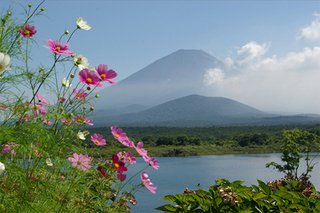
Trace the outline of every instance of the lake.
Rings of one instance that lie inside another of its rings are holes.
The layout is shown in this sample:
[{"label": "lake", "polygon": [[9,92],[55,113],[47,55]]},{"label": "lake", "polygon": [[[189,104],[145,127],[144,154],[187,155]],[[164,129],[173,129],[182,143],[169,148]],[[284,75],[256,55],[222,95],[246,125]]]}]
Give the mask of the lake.
[{"label": "lake", "polygon": [[[158,187],[155,195],[145,188],[140,189],[135,195],[138,203],[135,207],[130,204],[133,213],[143,213],[162,212],[152,209],[170,202],[158,200],[166,195],[173,194],[182,193],[185,188],[193,189],[197,189],[196,185],[200,183],[203,189],[207,189],[207,186],[213,186],[217,178],[222,179],[227,179],[230,181],[240,180],[245,181],[244,185],[250,186],[250,184],[258,185],[257,179],[264,181],[270,181],[283,178],[284,174],[270,168],[266,168],[265,164],[273,161],[281,164],[280,157],[282,153],[274,153],[270,154],[245,154],[223,155],[201,156],[179,157],[158,157],[155,159],[159,160],[159,170],[153,170],[152,166],[145,170],[154,185]],[[146,164],[142,158],[137,158],[137,165],[131,165],[126,173],[129,178],[137,172],[144,168]],[[311,174],[311,181],[319,192],[320,189],[320,164],[317,164]],[[305,170],[304,160],[300,165],[299,174]],[[314,162],[320,162],[320,156],[316,156],[314,152],[311,158],[315,157]],[[133,178],[140,183],[140,174]]]}]

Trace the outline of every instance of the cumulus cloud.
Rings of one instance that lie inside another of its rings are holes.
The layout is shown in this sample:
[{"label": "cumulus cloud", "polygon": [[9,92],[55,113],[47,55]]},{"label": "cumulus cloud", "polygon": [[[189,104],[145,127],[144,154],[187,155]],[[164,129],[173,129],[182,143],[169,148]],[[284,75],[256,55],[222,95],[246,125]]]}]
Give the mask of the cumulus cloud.
[{"label": "cumulus cloud", "polygon": [[238,56],[235,61],[235,66],[239,67],[243,67],[247,66],[247,64],[253,61],[257,61],[258,60],[268,51],[269,45],[265,44],[267,43],[260,45],[255,42],[256,41],[252,41],[247,44],[243,46],[242,47],[241,49],[237,51],[238,55]]},{"label": "cumulus cloud", "polygon": [[297,40],[304,39],[310,40],[314,40],[320,38],[320,24],[319,20],[320,14],[315,13],[314,15],[317,17],[315,21],[312,21],[311,25],[304,28],[300,29],[299,33],[296,37]]},{"label": "cumulus cloud", "polygon": [[225,76],[224,71],[220,68],[216,68],[212,69],[206,70],[206,72],[204,76],[204,83],[206,86],[211,85],[215,83],[217,83],[222,82]]},{"label": "cumulus cloud", "polygon": [[[233,62],[231,58],[224,60],[234,69],[238,70],[242,73],[225,79],[223,75],[224,71],[219,69],[208,70],[206,75],[207,79],[207,88],[211,87],[212,95],[225,97],[233,99],[265,111],[274,111],[304,113],[320,113],[320,47],[306,48],[298,52],[290,52],[285,57],[279,58],[275,55],[271,57],[263,57],[269,47],[265,44],[260,45],[252,41],[242,47],[238,52],[238,56]],[[210,85],[218,81],[218,84]]]}]

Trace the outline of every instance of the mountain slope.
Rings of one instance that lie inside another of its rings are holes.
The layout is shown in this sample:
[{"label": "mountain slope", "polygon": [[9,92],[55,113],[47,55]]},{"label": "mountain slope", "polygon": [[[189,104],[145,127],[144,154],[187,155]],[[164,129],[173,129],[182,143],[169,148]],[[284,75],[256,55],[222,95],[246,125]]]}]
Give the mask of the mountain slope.
[{"label": "mountain slope", "polygon": [[[201,50],[180,50],[158,60],[114,85],[104,89],[99,92],[105,94],[98,99],[95,105],[96,109],[104,109],[108,106],[115,108],[122,107],[120,108],[133,104],[137,104],[147,106],[155,106],[164,102],[192,94],[203,94],[204,86],[204,76],[208,69],[220,68],[224,68],[224,63]],[[235,73],[226,71],[226,77],[234,74]]]},{"label": "mountain slope", "polygon": [[228,117],[240,118],[249,117],[257,117],[268,116],[268,114],[254,108],[230,99],[219,97],[206,97],[198,95],[191,95],[176,99],[137,113],[131,113],[115,116],[104,117],[100,116],[94,118],[95,123],[99,123],[101,125],[124,124],[128,125],[137,124],[153,124],[167,122],[173,122],[177,120],[189,120],[190,122],[194,121],[222,119]]}]

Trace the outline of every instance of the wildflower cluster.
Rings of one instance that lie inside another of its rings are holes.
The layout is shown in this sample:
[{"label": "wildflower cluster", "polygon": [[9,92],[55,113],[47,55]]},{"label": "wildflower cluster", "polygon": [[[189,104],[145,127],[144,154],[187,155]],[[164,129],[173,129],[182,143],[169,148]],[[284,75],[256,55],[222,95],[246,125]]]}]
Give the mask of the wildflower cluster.
[{"label": "wildflower cluster", "polygon": [[[94,108],[91,103],[92,99],[100,97],[92,94],[97,87],[101,87],[104,83],[117,84],[113,79],[118,76],[116,72],[103,63],[96,66],[89,66],[88,59],[82,55],[72,51],[71,38],[77,30],[91,30],[89,24],[80,17],[76,17],[76,28],[69,36],[69,31],[65,30],[59,40],[47,39],[47,45],[41,45],[50,51],[54,62],[50,68],[41,66],[34,68],[30,64],[36,64],[35,60],[30,57],[32,44],[37,33],[36,26],[31,24],[30,19],[36,17],[45,11],[41,3],[34,9],[30,3],[26,8],[26,21],[21,23],[11,17],[10,8],[1,19],[0,50],[0,139],[1,146],[0,165],[0,198],[3,202],[3,212],[21,212],[25,208],[29,209],[25,211],[42,212],[97,212],[130,211],[128,203],[137,204],[134,195],[142,186],[154,193],[157,188],[152,184],[145,171],[140,174],[141,182],[133,186],[128,193],[125,187],[132,179],[127,178],[128,165],[136,164],[136,157],[142,157],[149,167],[158,170],[158,161],[148,155],[141,142],[135,143],[129,139],[123,131],[115,126],[111,127],[111,133],[118,142],[136,151],[136,155],[131,152],[119,152],[105,158],[94,158],[85,147],[86,138],[91,139],[96,149],[107,147],[112,149],[112,145],[107,143],[103,136],[95,133],[91,134],[84,128],[94,125],[93,121],[88,118]],[[70,61],[70,71],[61,76],[59,65],[67,66]],[[67,41],[62,41],[63,37],[68,36]],[[12,87],[16,89],[17,93],[13,93]]]}]

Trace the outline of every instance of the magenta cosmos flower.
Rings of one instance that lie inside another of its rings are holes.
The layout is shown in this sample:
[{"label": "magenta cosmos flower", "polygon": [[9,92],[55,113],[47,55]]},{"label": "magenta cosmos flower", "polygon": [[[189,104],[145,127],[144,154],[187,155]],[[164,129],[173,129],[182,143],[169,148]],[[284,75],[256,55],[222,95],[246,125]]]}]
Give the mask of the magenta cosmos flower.
[{"label": "magenta cosmos flower", "polygon": [[73,156],[75,158],[69,157],[68,156],[68,161],[72,162],[72,167],[85,171],[91,168],[91,165],[88,164],[92,161],[92,158],[87,156],[86,154],[85,156],[80,154],[74,153]]},{"label": "magenta cosmos flower", "polygon": [[79,74],[80,82],[89,85],[93,85],[97,87],[101,87],[103,85],[100,82],[100,78],[97,72],[93,70],[91,71],[87,70],[89,69],[84,69],[79,72]]},{"label": "magenta cosmos flower", "polygon": [[105,173],[105,169],[104,171],[101,167],[98,167],[97,170],[101,172],[100,173],[105,177],[108,178],[109,176]]},{"label": "magenta cosmos flower", "polygon": [[24,37],[32,37],[37,31],[35,30],[35,26],[25,25],[26,26],[22,26],[19,31],[20,34]]},{"label": "magenta cosmos flower", "polygon": [[98,74],[99,74],[101,81],[105,81],[111,84],[115,84],[118,82],[111,81],[107,79],[112,79],[116,77],[117,75],[117,73],[113,70],[112,69],[108,70],[108,66],[103,64],[100,64],[98,67],[98,69],[96,68]]},{"label": "magenta cosmos flower", "polygon": [[120,142],[122,143],[124,141],[129,140],[128,138],[121,128],[116,129],[116,126],[112,126],[111,128],[111,132],[115,139],[116,139]]},{"label": "magenta cosmos flower", "polygon": [[38,93],[36,93],[36,97],[38,98],[38,101],[43,103],[44,104],[49,104],[45,99],[44,100],[42,95],[38,95]]},{"label": "magenta cosmos flower", "polygon": [[95,135],[91,136],[91,141],[95,143],[95,144],[99,146],[103,146],[106,145],[106,141],[107,140],[103,139],[103,136],[99,134],[93,134]]},{"label": "magenta cosmos flower", "polygon": [[141,179],[144,186],[154,194],[157,192],[153,191],[157,189],[157,187],[152,187],[153,184],[151,182],[149,178],[148,180],[148,176],[144,170],[141,175]]},{"label": "magenta cosmos flower", "polygon": [[11,156],[14,157],[16,153],[15,150],[10,149],[13,147],[19,146],[19,144],[16,144],[12,142],[7,142],[9,143],[5,145],[2,151],[2,153],[9,153],[11,150]]},{"label": "magenta cosmos flower", "polygon": [[128,162],[130,164],[136,164],[136,158],[133,153],[129,152],[127,152],[126,154],[125,152],[124,158],[124,162]]},{"label": "magenta cosmos flower", "polygon": [[144,148],[143,150],[143,142],[138,142],[136,147],[135,148],[139,155],[145,159],[146,161],[147,157],[148,159],[147,152]]},{"label": "magenta cosmos flower", "polygon": [[74,88],[73,91],[73,93],[72,93],[77,99],[82,100],[87,96],[87,92],[86,94],[85,91],[82,89],[81,89],[77,92],[76,88]]},{"label": "magenta cosmos flower", "polygon": [[151,167],[152,165],[153,169],[158,170],[159,166],[157,166],[159,162],[158,160],[155,160],[154,156],[152,159],[149,155],[146,161],[146,163],[149,163]]},{"label": "magenta cosmos flower", "polygon": [[70,46],[68,43],[67,43],[63,45],[62,45],[60,41],[57,40],[53,41],[51,39],[47,39],[47,40],[49,47],[43,45],[41,46],[45,47],[51,51],[57,53],[55,54],[60,54],[71,55],[75,53],[71,51],[68,51],[68,50]]},{"label": "magenta cosmos flower", "polygon": [[125,164],[121,161],[119,161],[119,157],[115,154],[113,154],[112,157],[113,164],[115,169],[120,173],[122,173],[126,171],[127,171],[127,167],[125,167]]}]

